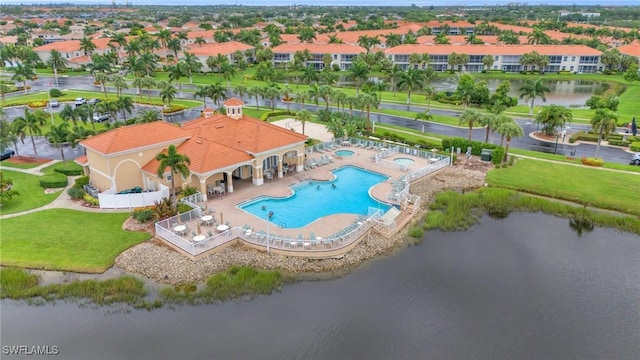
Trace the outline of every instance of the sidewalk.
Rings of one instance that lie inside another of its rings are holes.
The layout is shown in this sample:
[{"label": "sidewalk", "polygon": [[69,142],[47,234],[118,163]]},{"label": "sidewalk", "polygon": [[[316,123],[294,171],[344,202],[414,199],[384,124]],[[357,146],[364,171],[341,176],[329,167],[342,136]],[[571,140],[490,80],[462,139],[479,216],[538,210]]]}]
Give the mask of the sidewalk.
[{"label": "sidewalk", "polygon": [[[58,190],[60,193],[57,198],[48,204],[40,207],[19,212],[0,215],[0,219],[10,218],[23,215],[45,210],[58,208],[89,212],[111,213],[116,212],[130,212],[130,209],[105,209],[85,207],[78,203],[73,201],[67,194],[67,190],[73,186],[77,176],[69,176],[67,185],[63,190]],[[41,171],[41,169],[52,165],[62,160],[53,160],[49,162],[30,169],[24,169],[4,166],[0,166],[0,170],[7,170],[25,173],[40,176],[45,175]]]}]

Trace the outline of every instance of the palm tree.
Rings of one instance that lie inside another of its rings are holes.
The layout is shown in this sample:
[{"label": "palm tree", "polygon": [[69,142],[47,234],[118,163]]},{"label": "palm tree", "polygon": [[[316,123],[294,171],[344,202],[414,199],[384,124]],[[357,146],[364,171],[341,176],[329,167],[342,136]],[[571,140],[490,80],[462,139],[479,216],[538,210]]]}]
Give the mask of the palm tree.
[{"label": "palm tree", "polygon": [[611,131],[615,130],[616,124],[618,118],[616,114],[607,109],[598,109],[595,114],[591,120],[591,126],[594,131],[598,132],[598,139],[595,154],[594,156],[597,158],[599,153],[600,146],[603,136],[610,133]]},{"label": "palm tree", "polygon": [[14,73],[11,79],[14,81],[21,82],[23,83],[24,93],[26,94],[28,91],[26,81],[33,79],[36,75],[34,68],[30,65],[26,64],[18,63],[13,67]]},{"label": "palm tree", "polygon": [[529,115],[532,116],[533,115],[534,103],[535,99],[539,97],[546,103],[546,98],[545,94],[550,92],[550,89],[544,85],[544,79],[540,78],[536,80],[527,79],[520,89],[520,98],[526,101],[530,101],[530,108]]},{"label": "palm tree", "polygon": [[49,58],[46,63],[54,70],[54,75],[56,83],[56,88],[58,83],[58,69],[64,70],[67,66],[68,62],[57,49],[52,49],[49,54]]},{"label": "palm tree", "polygon": [[321,85],[318,90],[319,95],[325,102],[326,106],[325,110],[329,112],[329,106],[331,98],[333,95],[333,91],[331,87],[327,85]]},{"label": "palm tree", "polygon": [[235,67],[227,62],[223,64],[220,70],[222,75],[227,82],[227,86],[228,90],[231,87],[230,84],[231,79],[236,75]]},{"label": "palm tree", "polygon": [[355,82],[356,88],[356,97],[359,93],[359,89],[361,82],[367,80],[369,74],[369,70],[367,66],[363,61],[358,60],[351,64],[349,71],[352,77]]},{"label": "palm tree", "polygon": [[84,36],[80,41],[80,45],[79,49],[84,52],[85,57],[86,56],[92,56],[92,52],[96,49],[96,46],[91,39]]},{"label": "palm tree", "polygon": [[320,90],[317,84],[314,84],[309,87],[308,92],[309,98],[314,100],[314,101],[316,105],[316,112],[318,112],[319,108],[319,100],[321,93],[320,95]]},{"label": "palm tree", "polygon": [[403,71],[398,64],[395,64],[388,70],[389,80],[391,84],[391,88],[393,92],[393,96],[395,97],[396,95],[397,85],[396,87],[397,82],[401,77]]},{"label": "palm tree", "polygon": [[78,119],[77,114],[74,110],[72,106],[68,104],[66,104],[62,109],[59,114],[60,117],[65,121],[73,120],[74,127],[77,127],[77,121]]},{"label": "palm tree", "polygon": [[161,119],[159,112],[155,110],[151,109],[147,109],[138,113],[136,123],[148,123],[157,121]]},{"label": "palm tree", "polygon": [[100,83],[104,94],[106,99],[108,96],[106,90],[106,83],[109,79],[108,75],[102,72],[98,73],[96,73],[95,77],[95,81],[98,83]]},{"label": "palm tree", "polygon": [[278,85],[274,83],[270,83],[267,87],[264,88],[262,93],[264,97],[270,99],[271,105],[271,110],[273,111],[275,107],[275,100],[280,96],[281,92],[281,91]]},{"label": "palm tree", "polygon": [[16,117],[13,122],[16,129],[20,129],[20,138],[23,142],[25,134],[30,136],[36,160],[38,159],[38,155],[37,150],[35,143],[34,135],[42,136],[42,131],[41,126],[45,124],[46,120],[46,114],[41,110],[36,110],[33,114],[26,107],[24,111],[24,116]]},{"label": "palm tree", "polygon": [[169,167],[172,193],[171,201],[175,204],[177,210],[177,203],[172,200],[176,198],[175,187],[175,174],[180,174],[186,179],[190,174],[189,166],[191,161],[186,155],[179,154],[175,145],[170,145],[168,148],[166,153],[164,152],[157,154],[155,158],[159,163],[157,171],[157,176],[164,179],[166,170]]},{"label": "palm tree", "polygon": [[300,104],[301,104],[303,110],[305,107],[305,102],[310,99],[310,97],[308,91],[300,91],[295,93],[295,101]]},{"label": "palm tree", "polygon": [[177,91],[174,86],[170,85],[172,84],[168,84],[162,88],[159,95],[163,101],[167,106],[171,107],[171,103],[174,98],[175,98]]},{"label": "palm tree", "polygon": [[240,99],[244,101],[243,96],[248,93],[248,88],[246,85],[242,84],[239,84],[235,86],[234,91],[240,98]]},{"label": "palm tree", "polygon": [[558,128],[563,128],[567,122],[571,122],[572,118],[572,111],[564,106],[554,105],[550,105],[542,108],[538,113],[534,121],[534,122],[543,126],[542,131],[543,134],[551,136],[556,135]]},{"label": "palm tree", "polygon": [[8,86],[10,85],[4,84],[0,84],[0,95],[2,103],[3,105],[5,102],[5,94],[6,94],[12,91],[11,87]]},{"label": "palm tree", "polygon": [[430,121],[433,119],[433,115],[431,114],[429,110],[426,110],[422,113],[418,113],[415,118],[415,120],[423,120],[422,123],[422,125],[421,132],[424,133],[425,123],[426,121]]},{"label": "palm tree", "polygon": [[192,79],[193,73],[201,70],[203,66],[197,57],[193,54],[184,51],[184,56],[182,62],[186,65],[184,66],[186,74],[189,76],[189,83],[192,84]]},{"label": "palm tree", "polygon": [[116,74],[115,74],[111,76],[111,81],[113,85],[116,89],[116,93],[118,98],[122,97],[122,93],[123,89],[128,89],[128,85],[124,77],[120,75]]},{"label": "palm tree", "polygon": [[501,160],[506,161],[508,157],[508,153],[511,139],[514,137],[522,137],[524,134],[522,127],[517,124],[512,118],[511,121],[507,121],[501,124],[496,130],[504,137],[506,137],[507,142],[506,144],[504,158]]},{"label": "palm tree", "polygon": [[122,96],[124,97],[119,97],[116,102],[118,109],[122,111],[123,119],[126,123],[126,113],[127,113],[131,114],[134,107],[134,104],[132,99],[131,96]]},{"label": "palm tree", "polygon": [[481,122],[483,115],[476,110],[468,109],[463,112],[459,119],[459,125],[467,125],[469,129],[468,134],[468,140],[471,141],[472,132],[474,123]]},{"label": "palm tree", "polygon": [[401,74],[401,77],[398,83],[399,89],[407,89],[407,104],[410,104],[411,100],[411,93],[414,89],[418,89],[422,88],[424,81],[424,73],[418,69],[410,68]]},{"label": "palm tree", "polygon": [[367,124],[366,122],[367,129],[371,129],[370,111],[371,107],[377,108],[379,104],[379,100],[375,94],[366,94],[362,93],[356,97],[358,105],[359,103],[366,112],[366,114]]},{"label": "palm tree", "polygon": [[228,99],[227,98],[226,90],[219,81],[215,83],[206,86],[207,91],[206,92],[208,97],[209,97],[216,103],[216,107],[220,107],[219,103],[222,100]]},{"label": "palm tree", "polygon": [[49,132],[45,135],[50,143],[59,148],[63,163],[65,160],[66,162],[63,150],[63,146],[68,140],[70,132],[68,131],[69,123],[63,122],[56,126],[52,125]]},{"label": "palm tree", "polygon": [[194,99],[195,99],[198,97],[202,97],[203,99],[203,108],[207,108],[206,100],[207,96],[207,90],[206,86],[202,85],[198,85],[196,90],[193,95]]},{"label": "palm tree", "polygon": [[306,122],[311,120],[312,118],[312,114],[308,110],[304,109],[297,112],[295,119],[301,122],[302,124],[302,133],[304,136],[305,132],[305,126]]},{"label": "palm tree", "polygon": [[171,38],[172,33],[171,30],[167,29],[161,29],[156,35],[156,36],[162,45],[164,52],[164,57],[166,60],[167,54],[166,52],[167,48],[168,42]]},{"label": "palm tree", "polygon": [[250,88],[249,88],[247,92],[247,93],[249,96],[250,97],[254,97],[256,102],[256,107],[258,111],[259,109],[259,98],[262,94],[262,88],[258,86],[254,86]]}]

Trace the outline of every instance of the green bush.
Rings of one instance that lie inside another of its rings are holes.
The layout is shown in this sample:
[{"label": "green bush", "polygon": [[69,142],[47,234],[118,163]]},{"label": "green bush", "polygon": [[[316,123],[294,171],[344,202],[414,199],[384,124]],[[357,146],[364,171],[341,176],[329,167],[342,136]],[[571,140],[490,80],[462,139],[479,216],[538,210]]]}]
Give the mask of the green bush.
[{"label": "green bush", "polygon": [[154,210],[150,208],[144,208],[140,209],[136,209],[131,216],[135,219],[140,223],[144,223],[149,221],[153,219],[154,217]]},{"label": "green bush", "polygon": [[32,102],[28,102],[27,106],[31,108],[42,108],[47,106],[47,101],[30,101]]},{"label": "green bush", "polygon": [[503,147],[497,146],[499,147],[494,148],[492,154],[492,163],[495,164],[499,164],[503,159],[505,155],[505,150]]},{"label": "green bush", "polygon": [[630,150],[635,152],[640,151],[640,141],[634,141],[634,142],[630,144]]},{"label": "green bush", "polygon": [[98,206],[99,204],[99,200],[95,198],[88,194],[84,194],[86,195],[82,199],[88,204],[92,206]]},{"label": "green bush", "polygon": [[590,166],[601,167],[604,163],[604,161],[600,158],[586,157],[582,157],[581,160],[582,164]]},{"label": "green bush", "polygon": [[86,194],[86,193],[82,188],[78,188],[74,186],[68,189],[67,193],[72,199],[76,200],[83,199]]},{"label": "green bush", "polygon": [[193,209],[192,207],[188,205],[183,203],[179,203],[177,208],[179,213],[184,213],[189,211]]},{"label": "green bush", "polygon": [[172,104],[168,107],[163,107],[162,113],[163,112],[165,114],[174,113],[186,109],[186,106],[178,104]]},{"label": "green bush", "polygon": [[67,163],[57,166],[54,170],[55,172],[68,176],[76,176],[81,175],[83,174],[83,170],[81,166],[73,162],[67,162]]},{"label": "green bush", "polygon": [[179,198],[187,197],[196,194],[198,191],[198,189],[192,186],[186,186],[179,195]]},{"label": "green bush", "polygon": [[629,145],[629,142],[625,140],[609,139],[608,141],[610,145],[616,146],[620,146],[625,147]]},{"label": "green bush", "polygon": [[82,189],[84,185],[88,185],[89,183],[89,176],[83,176],[76,178],[74,182],[74,188],[78,188]]},{"label": "green bush", "polygon": [[[448,139],[442,139],[442,147],[450,152],[453,146],[454,152],[458,148],[460,148],[462,153],[466,153],[468,147],[471,146],[471,154],[476,156],[480,156],[483,149],[491,149],[493,150],[501,146],[498,145],[485,143],[478,141],[473,141],[469,142],[467,139],[461,138],[452,138]],[[504,148],[502,153],[504,156]]]},{"label": "green bush", "polygon": [[422,227],[413,227],[409,229],[408,234],[410,236],[414,238],[420,239],[423,237],[424,231]]},{"label": "green bush", "polygon": [[48,174],[41,177],[39,182],[41,187],[46,188],[63,188],[67,186],[68,182],[67,177],[61,174]]},{"label": "green bush", "polygon": [[65,95],[64,94],[61,90],[55,88],[51,88],[49,92],[50,97],[55,98],[61,97]]},{"label": "green bush", "polygon": [[295,111],[291,111],[290,113],[286,111],[282,111],[278,110],[279,111],[272,111],[266,112],[264,113],[260,116],[261,120],[265,121],[272,117],[284,115],[288,115],[295,116],[296,114],[296,112]]},{"label": "green bush", "polygon": [[583,133],[577,136],[577,140],[593,142],[597,142],[598,140],[599,135],[598,134],[588,133],[584,133],[583,131]]}]

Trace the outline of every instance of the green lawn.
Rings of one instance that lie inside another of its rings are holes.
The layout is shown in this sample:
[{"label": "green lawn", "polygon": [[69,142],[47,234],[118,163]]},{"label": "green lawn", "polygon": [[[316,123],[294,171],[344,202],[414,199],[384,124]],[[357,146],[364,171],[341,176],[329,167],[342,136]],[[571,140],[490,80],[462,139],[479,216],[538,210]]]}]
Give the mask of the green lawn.
[{"label": "green lawn", "polygon": [[[104,100],[107,99],[115,99],[116,97],[115,93],[107,91],[107,98],[102,91],[88,91],[64,90],[64,96],[57,98],[61,101],[73,101],[76,97],[95,98]],[[48,92],[38,92],[29,94],[17,96],[6,100],[5,106],[21,105],[33,101],[48,101],[49,97]],[[154,96],[148,97],[143,89],[142,93],[137,99],[141,102],[146,102],[150,101],[154,104],[159,105],[163,104],[161,98]],[[190,108],[202,105],[201,101],[181,99],[174,99],[172,103],[183,105]]]},{"label": "green lawn", "polygon": [[19,267],[78,272],[103,272],[113,265],[115,258],[123,251],[132,246],[148,240],[151,236],[145,232],[130,232],[122,229],[122,224],[130,214],[124,213],[92,213],[61,209],[53,209],[2,220],[0,247],[2,251],[1,265]]},{"label": "green lawn", "polygon": [[0,161],[0,165],[4,167],[8,167],[24,169],[28,169],[36,167],[40,165],[39,163],[13,163],[6,160],[1,162]]},{"label": "green lawn", "polygon": [[[39,176],[27,174],[20,172],[7,170],[3,170],[3,177],[13,180],[13,189],[19,192],[20,195],[14,196],[12,200],[0,207],[0,214],[7,214],[19,212],[40,207],[52,202],[63,190],[50,194],[45,194],[44,190],[39,184]],[[4,229],[6,219],[2,221],[2,228]]]},{"label": "green lawn", "polygon": [[[563,155],[556,155],[548,153],[539,152],[528,150],[514,148],[510,148],[509,151],[510,154],[519,155],[523,155],[537,158],[542,159],[552,160],[561,162],[577,164],[581,164],[581,158],[576,158],[570,159]],[[603,168],[614,169],[622,170],[632,172],[636,172],[640,173],[640,167],[626,164],[614,163],[610,163],[608,162],[603,164]]]},{"label": "green lawn", "polygon": [[507,188],[569,201],[627,213],[640,216],[640,207],[638,203],[638,194],[640,194],[640,176],[632,174],[621,173],[594,168],[565,165],[529,159],[521,159],[513,166],[508,168],[491,170],[487,175],[487,182],[492,186]]}]

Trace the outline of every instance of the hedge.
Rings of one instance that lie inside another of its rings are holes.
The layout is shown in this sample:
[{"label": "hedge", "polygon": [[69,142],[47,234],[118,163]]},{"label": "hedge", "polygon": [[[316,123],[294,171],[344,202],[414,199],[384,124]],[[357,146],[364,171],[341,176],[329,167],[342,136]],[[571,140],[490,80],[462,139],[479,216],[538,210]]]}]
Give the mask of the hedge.
[{"label": "hedge", "polygon": [[265,121],[272,117],[284,115],[288,115],[295,116],[297,112],[293,111],[288,112],[286,111],[269,111],[271,112],[266,112],[261,115],[261,120]]},{"label": "hedge", "polygon": [[482,149],[489,149],[493,150],[492,157],[492,163],[497,164],[501,162],[503,158],[505,153],[505,149],[498,145],[486,143],[478,141],[469,141],[468,139],[460,138],[455,138],[451,139],[442,139],[442,147],[446,150],[444,151],[450,152],[452,147],[454,149],[460,148],[462,153],[466,153],[468,147],[471,146],[471,154],[477,156],[481,156]]},{"label": "hedge", "polygon": [[640,141],[636,141],[630,144],[630,150],[633,151],[640,151]]},{"label": "hedge", "polygon": [[624,140],[608,139],[609,145],[626,147],[627,146],[629,145],[629,142],[625,140]]},{"label": "hedge", "polygon": [[64,175],[56,173],[57,174],[48,174],[41,177],[39,182],[41,187],[46,188],[63,188],[67,186],[68,182],[67,177]]},{"label": "hedge", "polygon": [[163,107],[163,109],[162,111],[164,114],[168,114],[177,112],[186,109],[186,106],[178,104],[171,104],[170,107]]},{"label": "hedge", "polygon": [[77,188],[83,188],[84,185],[88,185],[89,183],[89,176],[83,176],[76,178],[74,182],[74,187]]},{"label": "hedge", "polygon": [[54,169],[55,172],[68,176],[76,176],[83,175],[83,171],[81,167],[75,163],[70,162],[59,166]]},{"label": "hedge", "polygon": [[582,157],[581,160],[582,164],[590,166],[594,166],[599,167],[603,165],[604,163],[604,161],[600,158],[586,157]]}]

